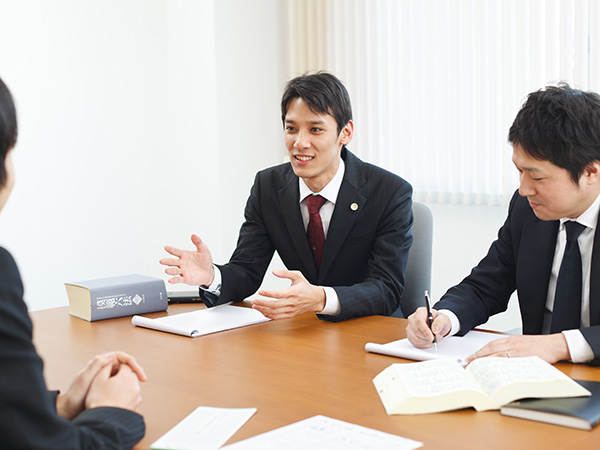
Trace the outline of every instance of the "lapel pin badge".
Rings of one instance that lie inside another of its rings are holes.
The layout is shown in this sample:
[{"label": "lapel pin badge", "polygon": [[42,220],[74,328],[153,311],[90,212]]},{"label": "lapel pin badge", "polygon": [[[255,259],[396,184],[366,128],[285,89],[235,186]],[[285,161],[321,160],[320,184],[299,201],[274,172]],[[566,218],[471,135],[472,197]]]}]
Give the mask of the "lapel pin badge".
[{"label": "lapel pin badge", "polygon": [[359,207],[357,203],[353,203],[350,205],[350,209],[353,211],[357,211]]}]

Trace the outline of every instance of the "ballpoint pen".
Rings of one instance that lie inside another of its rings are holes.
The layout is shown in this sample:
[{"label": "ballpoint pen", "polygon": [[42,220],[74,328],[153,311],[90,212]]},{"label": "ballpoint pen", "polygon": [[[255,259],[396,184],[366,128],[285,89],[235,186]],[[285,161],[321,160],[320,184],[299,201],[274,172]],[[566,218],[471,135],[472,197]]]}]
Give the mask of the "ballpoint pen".
[{"label": "ballpoint pen", "polygon": [[[427,290],[426,290],[424,296],[425,294],[426,305],[429,324],[430,329],[431,329],[433,320],[431,302],[429,294]],[[437,346],[437,339],[434,333],[433,343],[436,353],[438,349]]]}]

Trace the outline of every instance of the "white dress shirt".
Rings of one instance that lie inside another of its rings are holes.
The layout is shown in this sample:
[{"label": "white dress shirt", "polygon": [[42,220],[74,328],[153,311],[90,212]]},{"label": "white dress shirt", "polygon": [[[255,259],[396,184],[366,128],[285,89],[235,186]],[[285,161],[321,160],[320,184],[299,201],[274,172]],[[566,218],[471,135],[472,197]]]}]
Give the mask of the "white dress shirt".
[{"label": "white dress shirt", "polygon": [[[309,219],[309,215],[308,208],[306,204],[306,197],[319,194],[327,200],[321,208],[319,213],[321,217],[325,238],[326,238],[338,195],[343,179],[345,171],[345,162],[340,158],[340,164],[337,173],[328,184],[320,192],[313,192],[300,177],[299,179],[300,205],[300,209],[303,220],[304,229],[307,230]],[[325,292],[326,298],[326,303],[324,309],[319,313],[326,315],[338,315],[341,311],[341,306],[336,292],[332,287],[322,286]]]},{"label": "white dress shirt", "polygon": [[[587,228],[577,237],[582,261],[582,290],[581,327],[590,327],[590,286],[591,264],[594,239],[600,208],[600,196],[598,196],[589,208],[575,220]],[[557,280],[566,245],[566,229],[564,224],[569,218],[561,218],[550,279],[543,328],[543,334],[549,333]],[[562,332],[567,341],[572,363],[583,363],[591,361],[594,356],[593,351],[579,330],[566,330]]]},{"label": "white dress shirt", "polygon": [[[578,217],[576,221],[587,227],[580,235],[578,240],[582,261],[582,292],[581,327],[590,327],[590,285],[591,263],[594,240],[600,209],[600,194],[588,209]],[[551,325],[551,319],[558,276],[566,245],[566,229],[564,223],[571,218],[561,218],[557,237],[548,290],[542,333],[548,335]],[[572,362],[577,363],[585,363],[591,361],[594,356],[592,349],[579,330],[566,330],[562,332],[566,339]],[[460,329],[460,324],[458,318],[451,310],[439,310],[450,318],[452,326],[449,336],[456,334]]]},{"label": "white dress shirt", "polygon": [[[340,157],[340,164],[335,175],[329,183],[320,192],[313,192],[300,177],[298,180],[299,185],[300,201],[299,205],[305,230],[307,229],[309,221],[309,215],[308,208],[305,201],[307,196],[315,194],[321,195],[327,200],[321,208],[320,213],[324,234],[326,238],[337,198],[343,179],[345,171],[345,162]],[[336,292],[332,287],[322,286],[326,296],[326,303],[324,309],[318,313],[326,315],[338,315],[341,311],[341,306]],[[213,281],[209,287],[199,287],[219,297],[222,281],[222,276],[218,267],[214,266],[215,274]]]}]

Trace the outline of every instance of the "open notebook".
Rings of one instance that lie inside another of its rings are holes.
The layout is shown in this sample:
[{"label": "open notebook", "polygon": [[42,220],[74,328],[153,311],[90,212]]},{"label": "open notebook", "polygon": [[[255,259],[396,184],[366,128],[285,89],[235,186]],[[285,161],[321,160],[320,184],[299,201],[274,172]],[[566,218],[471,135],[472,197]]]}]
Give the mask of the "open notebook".
[{"label": "open notebook", "polygon": [[251,308],[226,305],[185,313],[167,316],[154,319],[136,315],[132,317],[132,324],[136,326],[149,328],[190,337],[196,337],[217,332],[259,323],[269,321],[263,314],[258,311]]},{"label": "open notebook", "polygon": [[369,343],[365,344],[365,351],[376,353],[419,361],[438,359],[450,359],[462,362],[468,356],[472,354],[481,348],[487,343],[500,338],[506,337],[508,335],[476,331],[470,331],[463,336],[454,336],[446,338],[439,342],[437,352],[433,347],[428,349],[419,349],[413,346],[406,338],[385,344]]}]

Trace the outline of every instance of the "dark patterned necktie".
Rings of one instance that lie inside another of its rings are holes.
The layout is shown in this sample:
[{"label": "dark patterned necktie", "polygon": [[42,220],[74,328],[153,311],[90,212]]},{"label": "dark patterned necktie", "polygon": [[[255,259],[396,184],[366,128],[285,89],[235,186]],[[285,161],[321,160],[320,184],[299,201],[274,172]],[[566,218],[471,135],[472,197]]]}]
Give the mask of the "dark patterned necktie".
[{"label": "dark patterned necktie", "polygon": [[326,199],[319,195],[311,195],[306,198],[306,204],[308,208],[309,216],[309,223],[307,229],[307,234],[309,243],[313,251],[314,257],[318,267],[320,268],[325,242],[325,237],[321,218],[319,212],[321,208],[326,201]]},{"label": "dark patterned necktie", "polygon": [[582,267],[581,256],[577,240],[579,236],[586,227],[579,223],[572,221],[567,221],[565,224],[567,235],[567,241],[563,258],[561,264],[556,287],[550,333],[556,333],[570,329],[576,329],[580,327],[582,292]]}]

